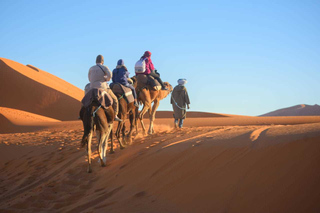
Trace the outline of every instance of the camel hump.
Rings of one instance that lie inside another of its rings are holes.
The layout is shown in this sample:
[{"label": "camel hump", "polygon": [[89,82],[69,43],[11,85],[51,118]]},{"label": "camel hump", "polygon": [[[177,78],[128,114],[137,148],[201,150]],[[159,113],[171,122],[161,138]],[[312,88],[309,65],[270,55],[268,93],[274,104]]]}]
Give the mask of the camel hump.
[{"label": "camel hump", "polygon": [[100,88],[92,88],[94,89],[90,89],[85,95],[81,102],[84,107],[87,107],[92,104],[91,103],[95,101],[101,104],[103,108],[107,109],[106,108],[113,104],[113,101],[110,95],[104,90]]},{"label": "camel hump", "polygon": [[150,75],[137,75],[137,88],[142,88],[147,87],[153,90],[155,90],[157,91],[161,89],[161,85],[155,78]]},{"label": "camel hump", "polygon": [[148,76],[147,75],[139,74],[141,75],[137,75],[136,80],[137,78],[137,83],[140,84],[147,85],[148,81]]},{"label": "camel hump", "polygon": [[113,92],[113,93],[117,95],[118,94],[122,96],[123,94],[125,97],[127,102],[129,103],[134,102],[134,98],[132,92],[133,91],[129,88],[123,85],[118,83],[114,83],[111,88]]}]

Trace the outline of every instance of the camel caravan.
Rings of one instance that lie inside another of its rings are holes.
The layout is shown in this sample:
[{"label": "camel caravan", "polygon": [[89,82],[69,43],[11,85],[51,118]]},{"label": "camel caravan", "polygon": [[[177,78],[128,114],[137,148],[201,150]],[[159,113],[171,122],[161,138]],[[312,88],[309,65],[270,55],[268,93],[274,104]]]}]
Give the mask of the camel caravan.
[{"label": "camel caravan", "polygon": [[[88,168],[87,172],[91,173],[92,138],[95,131],[98,142],[98,148],[99,162],[102,167],[106,166],[106,160],[108,141],[111,140],[110,153],[114,153],[113,146],[113,125],[116,120],[118,124],[115,135],[120,145],[120,149],[124,149],[128,145],[132,143],[133,132],[135,129],[135,137],[138,133],[137,119],[139,119],[143,130],[143,134],[147,134],[145,126],[143,122],[143,117],[148,111],[150,123],[148,133],[149,135],[154,133],[153,123],[155,119],[155,114],[161,100],[168,96],[173,91],[173,87],[167,82],[162,82],[160,75],[154,68],[151,58],[151,52],[146,51],[135,66],[135,76],[129,79],[129,73],[122,59],[119,60],[115,69],[111,72],[108,67],[104,65],[104,59],[102,55],[98,55],[96,59],[96,64],[90,68],[88,74],[89,82],[85,88],[85,95],[82,101],[82,107],[80,111],[80,118],[83,123],[84,132],[81,142],[81,147],[85,147],[87,151],[88,164]],[[125,122],[127,118],[129,114],[130,126],[130,131],[126,134]],[[143,105],[141,111],[139,111],[139,104]],[[110,86],[107,82],[112,79]]]}]

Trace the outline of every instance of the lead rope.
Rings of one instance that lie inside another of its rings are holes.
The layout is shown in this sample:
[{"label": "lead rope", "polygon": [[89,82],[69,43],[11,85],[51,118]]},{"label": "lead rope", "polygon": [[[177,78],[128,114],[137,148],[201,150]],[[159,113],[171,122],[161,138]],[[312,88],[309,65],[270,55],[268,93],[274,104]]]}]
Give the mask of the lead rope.
[{"label": "lead rope", "polygon": [[176,102],[172,95],[171,96],[171,97],[173,100],[175,104],[178,108],[182,110],[186,110],[186,108],[181,108]]},{"label": "lead rope", "polygon": [[93,113],[93,117],[95,117],[96,112],[101,108],[101,104]]}]

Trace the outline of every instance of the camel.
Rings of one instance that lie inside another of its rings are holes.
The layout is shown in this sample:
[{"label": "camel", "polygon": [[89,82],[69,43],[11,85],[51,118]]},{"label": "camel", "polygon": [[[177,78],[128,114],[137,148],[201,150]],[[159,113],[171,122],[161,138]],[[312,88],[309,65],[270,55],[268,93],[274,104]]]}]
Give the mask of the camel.
[{"label": "camel", "polygon": [[111,149],[113,152],[113,141],[112,132],[114,115],[114,111],[111,105],[105,110],[101,107],[100,103],[95,99],[88,107],[82,107],[80,111],[80,117],[83,123],[84,133],[82,138],[81,145],[83,147],[87,145],[86,149],[87,151],[88,163],[88,167],[87,172],[90,173],[92,172],[91,163],[91,157],[92,153],[91,146],[94,129],[96,129],[96,134],[98,141],[98,152],[100,160],[100,163],[102,167],[106,166],[106,155],[108,143],[108,139],[110,135],[111,141]]},{"label": "camel", "polygon": [[[135,106],[133,102],[129,103],[127,103],[127,102],[123,96],[123,94],[115,93],[118,99],[119,105],[119,109],[118,116],[122,121],[123,122],[118,122],[118,126],[115,134],[120,144],[120,149],[122,149],[126,147],[127,140],[128,141],[130,146],[132,142],[132,136],[133,130],[136,126],[136,119],[138,111],[137,107]],[[125,121],[129,112],[130,128],[129,134],[125,135]],[[120,135],[122,132],[122,139],[121,141]]]},{"label": "camel", "polygon": [[[136,85],[136,89],[138,94],[138,100],[141,104],[142,102],[143,107],[138,116],[142,127],[143,129],[143,133],[146,134],[146,131],[145,126],[143,122],[143,117],[148,110],[149,112],[149,116],[150,124],[148,132],[148,134],[153,134],[154,132],[153,123],[154,123],[156,111],[159,105],[160,101],[161,100],[165,98],[172,92],[173,88],[168,82],[164,82],[165,87],[169,90],[154,90],[148,85],[141,88],[141,86],[140,85]],[[153,106],[151,106],[152,104],[153,102]]]}]

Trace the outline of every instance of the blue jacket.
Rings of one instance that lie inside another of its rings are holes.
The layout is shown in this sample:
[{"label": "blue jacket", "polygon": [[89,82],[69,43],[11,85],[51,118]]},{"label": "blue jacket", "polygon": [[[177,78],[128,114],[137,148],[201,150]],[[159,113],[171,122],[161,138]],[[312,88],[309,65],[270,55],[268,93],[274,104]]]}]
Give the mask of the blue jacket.
[{"label": "blue jacket", "polygon": [[129,73],[126,68],[125,66],[121,66],[120,68],[117,68],[113,70],[113,72],[112,79],[113,83],[119,83],[125,86],[127,86],[129,84],[127,80],[129,77]]}]

